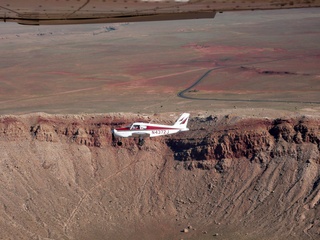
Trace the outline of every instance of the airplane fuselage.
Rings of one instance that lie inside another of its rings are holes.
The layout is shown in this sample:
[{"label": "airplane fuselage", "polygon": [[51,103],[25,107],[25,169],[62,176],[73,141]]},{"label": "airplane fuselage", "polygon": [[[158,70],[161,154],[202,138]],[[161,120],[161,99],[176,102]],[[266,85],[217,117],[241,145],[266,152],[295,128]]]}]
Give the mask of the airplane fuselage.
[{"label": "airplane fuselage", "polygon": [[116,137],[125,137],[123,138],[130,137],[140,137],[138,136],[147,137],[155,137],[159,136],[172,134],[177,133],[183,131],[187,131],[190,129],[186,128],[179,128],[175,126],[163,125],[144,123],[135,123],[130,126],[122,128],[115,129],[113,132]]},{"label": "airplane fuselage", "polygon": [[185,131],[189,131],[189,128],[187,127],[188,121],[190,114],[188,113],[182,113],[177,120],[173,125],[166,125],[146,123],[140,122],[136,122],[126,127],[114,129],[112,131],[112,137],[114,144],[118,137],[118,145],[121,147],[122,143],[119,138],[128,138],[130,137],[139,138],[139,146],[142,146],[144,143],[144,138],[150,137],[154,137],[172,134]]}]

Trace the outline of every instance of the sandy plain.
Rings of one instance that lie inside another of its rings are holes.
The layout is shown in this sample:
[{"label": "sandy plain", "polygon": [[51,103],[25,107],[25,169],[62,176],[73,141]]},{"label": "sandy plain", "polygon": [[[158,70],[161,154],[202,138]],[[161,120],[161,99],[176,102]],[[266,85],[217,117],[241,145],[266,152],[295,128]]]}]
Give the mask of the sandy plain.
[{"label": "sandy plain", "polygon": [[[120,24],[77,25],[57,26],[22,26],[11,23],[1,23],[0,96],[0,114],[20,114],[33,112],[64,113],[141,112],[149,113],[195,111],[218,111],[243,109],[247,112],[275,110],[314,114],[320,111],[320,47],[319,43],[320,27],[320,9],[287,10],[228,13],[218,14],[215,19],[165,22],[155,22]],[[201,77],[203,79],[191,88]]]}]

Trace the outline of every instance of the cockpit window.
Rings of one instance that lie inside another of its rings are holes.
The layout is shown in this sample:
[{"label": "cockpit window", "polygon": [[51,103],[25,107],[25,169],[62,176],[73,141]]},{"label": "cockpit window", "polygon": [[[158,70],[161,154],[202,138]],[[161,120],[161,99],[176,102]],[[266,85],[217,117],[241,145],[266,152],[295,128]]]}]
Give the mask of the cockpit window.
[{"label": "cockpit window", "polygon": [[138,125],[134,124],[133,126],[132,124],[131,130],[139,130],[140,129],[140,125]]}]

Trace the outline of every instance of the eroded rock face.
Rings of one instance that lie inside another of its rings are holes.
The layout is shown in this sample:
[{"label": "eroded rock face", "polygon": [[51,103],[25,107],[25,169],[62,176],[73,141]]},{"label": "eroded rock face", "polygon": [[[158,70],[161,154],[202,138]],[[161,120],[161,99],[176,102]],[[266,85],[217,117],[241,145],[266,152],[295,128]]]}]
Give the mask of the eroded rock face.
[{"label": "eroded rock face", "polygon": [[317,161],[317,156],[319,156],[320,143],[319,132],[319,121],[304,118],[298,119],[246,119],[237,121],[236,123],[227,125],[227,119],[218,120],[211,119],[204,122],[194,119],[191,122],[193,129],[192,133],[183,138],[174,136],[166,141],[175,154],[175,160],[189,162],[190,160],[195,167],[200,167],[204,164],[194,163],[194,160],[203,161],[210,161],[217,162],[217,168],[221,169],[220,161],[226,159],[234,159],[245,158],[250,161],[267,162],[276,157],[285,157],[289,156],[301,160],[301,154],[308,145],[313,152],[310,157]]},{"label": "eroded rock face", "polygon": [[[235,116],[192,117],[189,124],[190,131],[174,135],[147,140],[144,146],[139,148],[134,140],[124,140],[121,147],[112,145],[111,129],[137,120],[149,122],[151,117],[134,115],[114,114],[105,115],[63,116],[35,114],[23,116],[4,116],[0,118],[0,189],[0,239],[179,239],[183,238],[198,239],[212,238],[214,234],[230,239],[256,238],[261,239],[317,239],[320,233],[320,152],[320,119],[304,117],[285,119],[245,119]],[[161,118],[159,122],[170,124],[172,119]],[[180,231],[188,228],[188,232]]]}]

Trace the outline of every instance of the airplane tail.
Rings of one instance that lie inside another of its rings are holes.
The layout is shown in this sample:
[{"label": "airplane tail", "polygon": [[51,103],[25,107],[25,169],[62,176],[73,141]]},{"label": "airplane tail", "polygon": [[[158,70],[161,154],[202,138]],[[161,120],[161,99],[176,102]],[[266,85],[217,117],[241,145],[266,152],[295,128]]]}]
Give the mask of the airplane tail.
[{"label": "airplane tail", "polygon": [[189,113],[183,113],[174,124],[173,126],[177,127],[182,129],[182,131],[188,131],[189,129],[187,127],[188,120],[190,115]]}]

